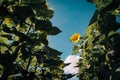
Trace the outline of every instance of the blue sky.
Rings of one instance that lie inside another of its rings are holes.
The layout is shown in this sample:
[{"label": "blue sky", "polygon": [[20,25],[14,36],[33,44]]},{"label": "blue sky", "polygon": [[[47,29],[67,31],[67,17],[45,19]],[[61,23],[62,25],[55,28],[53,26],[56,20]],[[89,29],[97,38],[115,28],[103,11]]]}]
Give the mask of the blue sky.
[{"label": "blue sky", "polygon": [[61,33],[55,36],[50,36],[49,39],[49,43],[51,47],[56,49],[64,53],[61,55],[62,59],[64,59],[69,55],[72,53],[72,48],[74,44],[73,43],[69,41],[69,37],[70,38],[72,34],[77,33],[81,33],[79,34],[84,35],[85,31],[86,28],[89,23],[90,20],[95,10],[95,5],[92,4],[87,2],[86,0],[47,0],[49,5],[49,7],[53,8],[54,12],[55,12],[53,18],[51,20],[53,25],[59,27],[62,31]]}]

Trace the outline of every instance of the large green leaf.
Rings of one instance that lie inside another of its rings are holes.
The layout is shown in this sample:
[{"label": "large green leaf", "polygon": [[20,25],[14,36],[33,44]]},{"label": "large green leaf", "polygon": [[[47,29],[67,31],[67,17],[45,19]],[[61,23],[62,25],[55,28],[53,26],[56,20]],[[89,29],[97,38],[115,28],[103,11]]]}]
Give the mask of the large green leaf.
[{"label": "large green leaf", "polygon": [[1,46],[1,43],[0,45],[0,53],[4,54],[6,50],[7,52],[8,48],[5,46]]},{"label": "large green leaf", "polygon": [[60,33],[61,31],[59,28],[55,27],[51,27],[49,31],[46,32],[50,35],[56,35]]},{"label": "large green leaf", "polygon": [[15,9],[15,13],[17,16],[23,18],[21,17],[25,18],[30,16],[34,16],[34,14],[32,8],[28,6],[15,6],[14,9]]},{"label": "large green leaf", "polygon": [[47,38],[47,34],[45,33],[41,33],[38,35],[38,39],[36,39],[37,44],[38,43],[42,43],[47,46],[49,43]]},{"label": "large green leaf", "polygon": [[16,6],[14,7],[15,11],[14,9],[15,17],[16,15],[18,20],[14,19],[14,21],[18,23],[18,22],[23,23],[24,23],[26,18],[29,17],[35,16],[33,11],[31,7],[27,6]]},{"label": "large green leaf", "polygon": [[4,37],[0,36],[0,42],[3,43],[8,44],[8,39]]},{"label": "large green leaf", "polygon": [[48,51],[51,55],[52,56],[56,56],[57,58],[57,56],[62,54],[63,53],[55,49],[51,48],[47,46]]},{"label": "large green leaf", "polygon": [[52,23],[48,20],[41,20],[33,18],[30,19],[35,23],[35,29],[38,30],[46,31],[51,29],[52,25]]}]

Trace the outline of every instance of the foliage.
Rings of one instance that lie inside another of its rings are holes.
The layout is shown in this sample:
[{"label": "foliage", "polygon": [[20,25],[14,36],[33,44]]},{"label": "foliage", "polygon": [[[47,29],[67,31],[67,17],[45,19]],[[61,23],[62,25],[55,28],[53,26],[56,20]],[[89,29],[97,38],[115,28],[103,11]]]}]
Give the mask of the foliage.
[{"label": "foliage", "polygon": [[120,80],[120,33],[119,31],[120,27],[120,23],[118,19],[120,14],[120,1],[118,0],[87,0],[87,1],[92,3],[96,5],[97,7],[97,9],[94,14],[90,22],[90,23],[87,28],[86,31],[85,35],[83,36],[73,48],[73,54],[80,54],[80,58],[81,57],[83,58],[78,62],[79,70],[78,76],[80,80]]},{"label": "foliage", "polygon": [[70,79],[70,76],[63,73],[62,66],[63,68],[64,64],[60,57],[61,53],[55,49],[51,48],[48,44],[49,44],[47,37],[50,35],[56,35],[62,31],[58,28],[52,25],[51,21],[50,20],[53,16],[53,10],[51,10],[48,6],[46,1],[44,0],[0,0],[0,80],[56,80],[54,79],[61,80],[65,80],[69,77]]}]

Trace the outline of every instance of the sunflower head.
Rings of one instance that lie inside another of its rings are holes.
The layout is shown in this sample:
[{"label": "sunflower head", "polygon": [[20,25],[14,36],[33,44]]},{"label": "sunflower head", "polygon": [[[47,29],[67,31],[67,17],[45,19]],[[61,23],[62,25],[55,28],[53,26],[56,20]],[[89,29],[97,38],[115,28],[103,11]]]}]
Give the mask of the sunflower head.
[{"label": "sunflower head", "polygon": [[73,42],[78,42],[81,36],[79,35],[81,34],[76,33],[74,34],[70,37],[70,41]]}]

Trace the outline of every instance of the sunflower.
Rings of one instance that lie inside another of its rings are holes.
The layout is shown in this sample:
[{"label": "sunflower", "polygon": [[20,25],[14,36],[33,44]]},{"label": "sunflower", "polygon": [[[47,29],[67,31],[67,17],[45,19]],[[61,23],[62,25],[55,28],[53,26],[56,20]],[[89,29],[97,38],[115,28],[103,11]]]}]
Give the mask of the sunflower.
[{"label": "sunflower", "polygon": [[74,34],[70,37],[70,41],[73,42],[78,42],[81,36],[79,35],[81,34],[76,33]]}]

